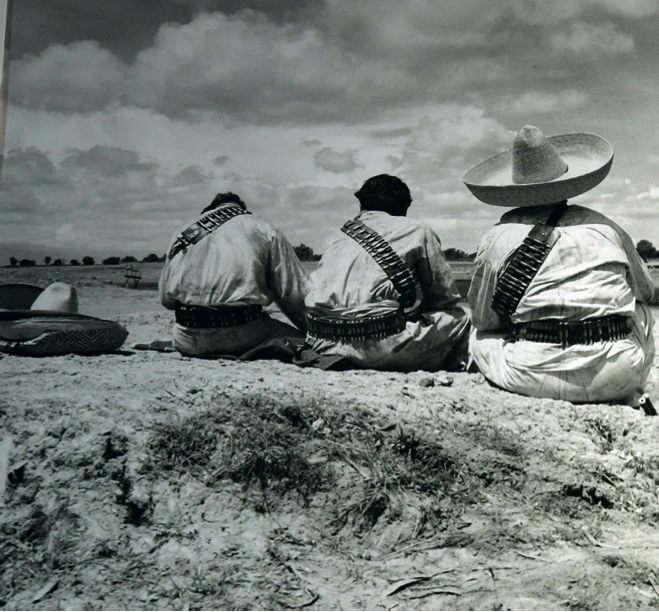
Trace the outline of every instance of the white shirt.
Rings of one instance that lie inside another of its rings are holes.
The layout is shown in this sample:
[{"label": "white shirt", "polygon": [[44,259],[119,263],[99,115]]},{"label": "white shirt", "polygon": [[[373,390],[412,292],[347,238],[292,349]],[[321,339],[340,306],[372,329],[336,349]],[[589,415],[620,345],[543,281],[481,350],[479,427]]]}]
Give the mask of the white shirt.
[{"label": "white shirt", "polygon": [[[633,315],[636,299],[647,304],[653,296],[654,284],[630,237],[617,225],[601,214],[581,206],[569,206],[555,229],[559,237],[539,271],[530,284],[511,318],[514,323],[551,319],[575,321],[614,314]],[[482,238],[475,262],[475,270],[468,296],[474,327],[482,331],[506,328],[503,318],[490,307],[497,280],[512,253],[522,242],[534,224],[545,221],[552,208],[545,206],[514,209],[504,215],[499,224],[490,229]]]},{"label": "white shirt", "polygon": [[[308,277],[291,245],[284,235],[267,222],[250,214],[234,217],[196,243],[183,250],[166,263],[160,276],[159,289],[161,302],[167,309],[173,309],[176,302],[189,305],[208,306],[260,305],[265,308],[275,302],[295,324],[304,326],[304,299],[308,286]],[[194,219],[183,227],[181,231],[187,228],[202,216]],[[177,232],[170,244],[176,240]]]},{"label": "white shirt", "polygon": [[[359,308],[373,313],[398,308],[398,293],[383,270],[361,245],[341,231],[336,231],[325,247],[319,268],[311,274],[312,286],[306,300],[307,306],[339,310]],[[417,299],[423,312],[452,308],[460,299],[452,272],[442,252],[440,239],[432,229],[421,221],[395,216],[379,211],[363,211],[357,218],[377,232],[393,249],[413,274],[417,287]]]}]

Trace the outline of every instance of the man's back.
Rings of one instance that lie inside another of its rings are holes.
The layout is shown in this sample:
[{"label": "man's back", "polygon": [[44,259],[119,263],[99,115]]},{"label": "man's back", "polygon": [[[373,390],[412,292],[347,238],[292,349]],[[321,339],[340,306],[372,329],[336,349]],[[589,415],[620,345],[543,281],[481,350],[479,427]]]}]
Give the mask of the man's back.
[{"label": "man's back", "polygon": [[[184,226],[173,238],[169,256],[160,276],[159,287],[161,303],[167,308],[175,311],[174,342],[177,349],[186,354],[197,355],[222,354],[240,355],[270,340],[285,337],[303,337],[306,328],[304,298],[307,290],[308,277],[286,237],[267,222],[247,213],[243,201],[231,192],[219,195],[207,210]],[[269,315],[264,311],[274,303],[297,328],[277,319],[278,314]]]},{"label": "man's back", "polygon": [[[636,299],[648,303],[654,292],[653,283],[629,236],[613,222],[601,214],[581,206],[568,206],[555,230],[558,240],[524,294],[511,318],[513,323],[548,319],[574,321],[617,314],[631,315],[634,311]],[[545,221],[547,214],[546,207],[513,209],[503,217],[500,223],[487,232],[480,244],[469,299],[474,327],[481,330],[500,329],[505,328],[505,321],[491,308],[492,296],[498,278],[514,250],[521,244],[533,225]]]},{"label": "man's back", "polygon": [[315,352],[324,355],[345,357],[359,367],[401,371],[450,369],[463,367],[466,360],[466,340],[469,326],[468,315],[456,305],[460,299],[451,270],[443,255],[439,238],[427,224],[406,217],[412,200],[409,188],[397,177],[384,174],[369,178],[355,194],[360,204],[360,215],[335,232],[325,247],[320,266],[312,275],[311,288],[305,303],[310,308],[307,343]]},{"label": "man's back", "polygon": [[162,304],[166,306],[175,302],[199,305],[236,305],[259,304],[267,308],[277,297],[297,295],[303,298],[305,274],[294,252],[288,249],[281,234],[267,222],[252,215],[241,215],[230,220],[197,243],[173,257],[163,271],[160,287]]},{"label": "man's back", "polygon": [[[375,260],[361,245],[341,231],[337,231],[327,243],[319,269],[312,274],[312,289],[307,298],[307,306],[335,308],[352,308],[368,304],[378,304],[382,302],[396,302],[399,296],[391,281]],[[359,220],[379,234],[393,249],[413,275],[417,286],[417,300],[421,301],[425,309],[452,307],[460,299],[451,270],[442,253],[439,239],[429,227],[423,223],[406,217],[394,216],[378,211],[364,211],[358,216]],[[391,305],[394,309],[398,307],[398,303]]]}]

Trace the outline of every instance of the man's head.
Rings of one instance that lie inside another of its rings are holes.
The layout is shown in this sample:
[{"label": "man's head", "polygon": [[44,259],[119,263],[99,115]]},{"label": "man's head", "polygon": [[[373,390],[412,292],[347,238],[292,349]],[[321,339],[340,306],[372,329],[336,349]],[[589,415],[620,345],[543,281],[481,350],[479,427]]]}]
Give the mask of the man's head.
[{"label": "man's head", "polygon": [[367,179],[360,189],[354,194],[359,201],[361,210],[373,210],[382,211],[394,216],[405,216],[412,201],[410,191],[406,184],[397,177],[385,174],[381,174]]},{"label": "man's head", "polygon": [[234,203],[240,206],[246,211],[246,205],[239,196],[231,192],[217,194],[209,206],[206,207],[202,212],[202,214],[209,211],[213,210],[218,207],[224,204],[229,203]]}]

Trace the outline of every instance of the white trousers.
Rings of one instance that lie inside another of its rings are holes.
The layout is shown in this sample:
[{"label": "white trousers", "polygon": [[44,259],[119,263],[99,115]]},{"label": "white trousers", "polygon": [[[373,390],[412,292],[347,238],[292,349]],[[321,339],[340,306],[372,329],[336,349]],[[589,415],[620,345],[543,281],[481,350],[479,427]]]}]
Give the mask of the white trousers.
[{"label": "white trousers", "polygon": [[265,314],[257,320],[249,323],[223,328],[186,328],[174,322],[173,335],[173,343],[175,348],[184,355],[197,356],[225,355],[238,356],[270,340],[283,337],[304,338],[304,334],[294,327]]},{"label": "white trousers", "polygon": [[637,302],[633,322],[633,330],[627,338],[621,340],[584,345],[576,345],[562,349],[560,345],[527,341],[512,342],[510,336],[502,336],[501,332],[492,333],[473,330],[470,339],[470,353],[475,363],[486,378],[501,388],[527,396],[565,400],[578,403],[615,402],[637,407],[652,366],[655,353],[653,333],[653,316],[650,308]]},{"label": "white trousers", "polygon": [[322,355],[327,355],[348,357],[357,366],[372,369],[405,372],[420,370],[434,372],[443,369],[459,369],[462,363],[466,362],[469,325],[469,317],[463,308],[457,307],[453,310],[424,313],[419,321],[406,323],[406,329],[400,333],[381,340],[368,340],[347,342],[315,338],[307,334],[306,342],[314,351]]}]

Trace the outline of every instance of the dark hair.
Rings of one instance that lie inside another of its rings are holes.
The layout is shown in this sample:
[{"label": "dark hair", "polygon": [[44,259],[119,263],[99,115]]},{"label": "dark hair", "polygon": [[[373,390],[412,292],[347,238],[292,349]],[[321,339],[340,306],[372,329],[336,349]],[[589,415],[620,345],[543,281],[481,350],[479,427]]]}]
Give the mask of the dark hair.
[{"label": "dark hair", "polygon": [[360,208],[363,210],[376,210],[386,212],[394,216],[405,216],[412,200],[409,188],[402,180],[397,177],[386,174],[382,174],[367,179],[360,189],[354,194],[360,202]]},{"label": "dark hair", "polygon": [[212,210],[223,204],[227,203],[232,202],[240,206],[246,210],[246,205],[239,196],[231,192],[217,194],[209,206],[202,210],[202,214]]}]

